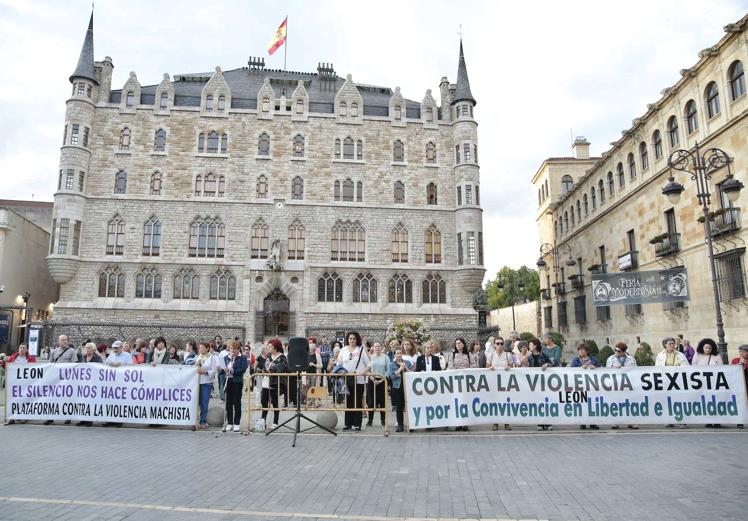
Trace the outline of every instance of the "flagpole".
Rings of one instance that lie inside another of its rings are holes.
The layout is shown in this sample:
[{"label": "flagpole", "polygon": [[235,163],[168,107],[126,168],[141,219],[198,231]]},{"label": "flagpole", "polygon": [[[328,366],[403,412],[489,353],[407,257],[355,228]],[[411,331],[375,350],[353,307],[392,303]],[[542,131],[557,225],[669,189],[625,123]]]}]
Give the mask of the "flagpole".
[{"label": "flagpole", "polygon": [[287,44],[288,38],[288,14],[286,17],[286,36],[284,46],[284,71],[286,71],[286,66],[287,50],[288,42]]}]

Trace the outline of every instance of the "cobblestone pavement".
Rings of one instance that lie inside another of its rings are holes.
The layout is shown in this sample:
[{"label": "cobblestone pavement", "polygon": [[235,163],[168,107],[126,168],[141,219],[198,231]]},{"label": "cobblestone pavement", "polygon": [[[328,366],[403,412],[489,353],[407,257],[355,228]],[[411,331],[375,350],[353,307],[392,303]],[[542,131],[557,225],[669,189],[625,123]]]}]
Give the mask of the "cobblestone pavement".
[{"label": "cobblestone pavement", "polygon": [[294,449],[289,434],[267,436],[165,429],[25,425],[0,426],[2,473],[0,479],[0,520],[209,520],[333,520],[512,519],[587,520],[745,520],[744,495],[746,472],[742,455],[748,433],[731,428],[713,432],[702,429],[580,432],[572,429],[541,433],[519,428],[510,433],[489,431],[417,433],[382,437],[381,430],[338,436],[303,434]]}]

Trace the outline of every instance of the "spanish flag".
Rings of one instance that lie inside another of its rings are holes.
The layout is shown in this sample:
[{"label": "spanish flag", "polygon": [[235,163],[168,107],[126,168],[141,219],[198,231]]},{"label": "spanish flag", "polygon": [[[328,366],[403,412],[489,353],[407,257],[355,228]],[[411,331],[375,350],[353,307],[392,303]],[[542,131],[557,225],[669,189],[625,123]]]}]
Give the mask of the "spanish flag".
[{"label": "spanish flag", "polygon": [[273,36],[268,46],[268,51],[269,55],[273,55],[276,50],[286,42],[287,30],[287,16],[280,25]]}]

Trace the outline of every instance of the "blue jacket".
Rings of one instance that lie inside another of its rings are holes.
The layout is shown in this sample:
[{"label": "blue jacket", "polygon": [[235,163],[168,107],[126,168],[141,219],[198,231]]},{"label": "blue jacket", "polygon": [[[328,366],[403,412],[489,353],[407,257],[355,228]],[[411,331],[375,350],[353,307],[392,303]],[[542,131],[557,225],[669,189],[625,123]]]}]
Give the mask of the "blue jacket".
[{"label": "blue jacket", "polygon": [[[573,358],[570,364],[570,367],[580,367],[583,365],[581,361],[579,356]],[[594,356],[589,356],[589,360],[592,366],[597,367],[599,367],[599,364],[597,360]]]},{"label": "blue jacket", "polygon": [[[233,367],[233,374],[229,381],[235,383],[239,383],[243,382],[243,377],[248,368],[248,362],[246,356],[241,355],[234,360]],[[227,366],[231,361],[231,355],[224,356],[224,361]]]},{"label": "blue jacket", "polygon": [[[402,375],[396,372],[399,367],[396,362],[393,362],[390,367],[389,377],[391,381],[391,387],[395,389],[400,389],[402,385]],[[409,371],[413,370],[412,364],[406,360],[401,361],[406,367]]]}]

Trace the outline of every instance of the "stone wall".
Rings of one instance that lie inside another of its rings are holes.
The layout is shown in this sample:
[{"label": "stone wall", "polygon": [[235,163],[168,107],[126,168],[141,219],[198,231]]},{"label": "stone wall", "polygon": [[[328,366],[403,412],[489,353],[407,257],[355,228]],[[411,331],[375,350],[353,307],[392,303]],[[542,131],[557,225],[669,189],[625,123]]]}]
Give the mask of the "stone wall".
[{"label": "stone wall", "polygon": [[537,336],[541,334],[540,309],[538,300],[525,303],[514,305],[514,322],[512,315],[512,307],[507,307],[491,310],[488,321],[489,325],[499,328],[499,334],[505,336],[515,329],[518,333],[529,332]]}]

